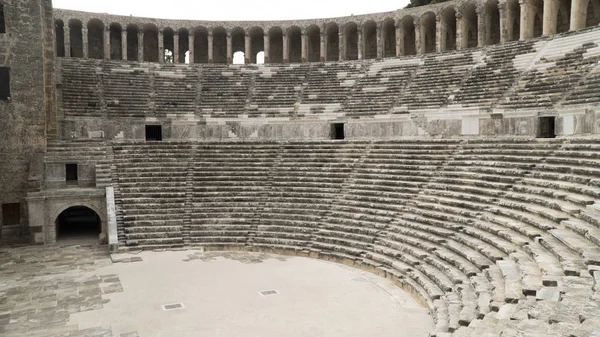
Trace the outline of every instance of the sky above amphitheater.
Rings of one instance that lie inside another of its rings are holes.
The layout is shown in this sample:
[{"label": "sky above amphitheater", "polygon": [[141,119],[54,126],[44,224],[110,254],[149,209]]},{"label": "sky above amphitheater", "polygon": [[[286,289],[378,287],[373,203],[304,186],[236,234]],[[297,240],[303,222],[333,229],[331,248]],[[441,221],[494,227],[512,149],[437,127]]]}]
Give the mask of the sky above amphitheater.
[{"label": "sky above amphitheater", "polygon": [[322,0],[289,1],[273,0],[252,1],[244,0],[211,1],[177,0],[164,1],[150,0],[103,0],[99,1],[79,0],[53,0],[53,6],[57,8],[94,12],[157,18],[176,19],[219,20],[284,20],[322,18],[355,15],[391,11],[405,7],[409,0],[348,0],[344,1]]}]

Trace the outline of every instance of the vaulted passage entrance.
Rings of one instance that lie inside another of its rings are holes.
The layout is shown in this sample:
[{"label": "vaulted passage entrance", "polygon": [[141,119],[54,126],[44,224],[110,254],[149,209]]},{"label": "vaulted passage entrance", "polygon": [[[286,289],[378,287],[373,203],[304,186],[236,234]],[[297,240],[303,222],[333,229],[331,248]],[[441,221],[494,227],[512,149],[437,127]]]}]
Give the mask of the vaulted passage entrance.
[{"label": "vaulted passage entrance", "polygon": [[92,239],[97,240],[101,230],[101,222],[100,218],[96,212],[89,208],[84,206],[76,206],[68,208],[57,217],[56,222],[57,240],[86,239]]}]

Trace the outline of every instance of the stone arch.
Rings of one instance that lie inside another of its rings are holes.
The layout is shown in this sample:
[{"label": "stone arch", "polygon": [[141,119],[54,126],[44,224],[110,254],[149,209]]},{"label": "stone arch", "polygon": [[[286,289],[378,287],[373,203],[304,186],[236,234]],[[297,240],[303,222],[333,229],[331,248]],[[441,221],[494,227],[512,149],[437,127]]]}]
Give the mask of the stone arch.
[{"label": "stone arch", "polygon": [[109,28],[110,30],[110,60],[122,60],[122,26],[118,23],[111,23]]},{"label": "stone arch", "polygon": [[365,59],[373,59],[377,58],[377,24],[372,20],[367,20],[363,25],[363,30],[362,28],[363,36],[363,50]]},{"label": "stone arch", "polygon": [[465,48],[476,48],[478,45],[478,17],[475,3],[468,3],[463,7],[462,11],[461,11],[463,15],[462,20],[462,46]]},{"label": "stone arch", "polygon": [[301,29],[297,26],[292,26],[287,29],[288,46],[289,52],[289,62],[291,63],[293,62],[298,63],[302,61],[301,34]]},{"label": "stone arch", "polygon": [[269,53],[268,57],[269,63],[283,63],[283,31],[281,27],[273,27],[268,31],[269,47]]},{"label": "stone arch", "polygon": [[70,40],[70,53],[71,57],[76,57],[80,58],[84,55],[83,51],[83,47],[82,22],[76,19],[69,20]]},{"label": "stone arch", "polygon": [[175,53],[174,48],[175,44],[174,29],[166,27],[163,31],[163,51],[161,56],[165,63],[175,63],[176,60],[174,59]]},{"label": "stone arch", "polygon": [[104,24],[101,20],[97,19],[92,19],[87,23],[88,33],[88,57],[95,59],[104,59]]},{"label": "stone arch", "polygon": [[[56,235],[57,239],[60,239],[70,234],[75,234],[79,237],[82,228],[74,228],[78,225],[73,225],[73,228],[65,228],[71,224],[69,223],[77,219],[79,226],[84,225],[82,222],[91,220],[94,222],[87,224],[91,228],[87,228],[86,234],[91,235],[96,239],[100,233],[107,233],[107,223],[103,213],[91,203],[85,202],[79,202],[77,203],[64,205],[51,215],[55,225]],[[71,229],[73,233],[65,233],[65,229]],[[94,217],[94,219],[85,219],[86,215]],[[88,213],[87,214],[82,216],[81,211]]]},{"label": "stone arch", "polygon": [[228,59],[227,52],[227,32],[225,28],[221,27],[217,27],[213,29],[213,63],[226,64]]},{"label": "stone arch", "polygon": [[498,6],[499,2],[498,0],[488,0],[484,7],[484,14],[486,31],[485,32],[485,45],[491,45],[500,43],[501,36],[500,31],[500,14]]},{"label": "stone arch", "polygon": [[440,14],[440,50],[443,51],[452,50],[456,50],[457,31],[456,22],[457,22],[456,15],[456,11],[454,7],[451,6],[444,9]]},{"label": "stone arch", "polygon": [[255,26],[251,28],[249,32],[250,40],[250,55],[245,56],[250,60],[250,63],[255,64],[257,63],[257,56],[259,52],[264,52],[264,31],[262,27]]},{"label": "stone arch", "polygon": [[344,50],[345,60],[358,60],[358,25],[354,22],[350,22],[344,25]]},{"label": "stone arch", "polygon": [[178,37],[178,58],[177,63],[184,64],[190,61],[188,60],[190,59],[186,60],[188,52],[189,52],[189,31],[185,28],[181,28],[177,31]]},{"label": "stone arch", "polygon": [[138,26],[134,25],[127,25],[127,61],[139,61],[138,57],[140,48],[139,34],[139,30]]},{"label": "stone arch", "polygon": [[144,57],[143,60],[147,62],[159,62],[159,54],[158,33],[158,29],[155,25],[151,24],[146,24],[143,28],[143,53]]},{"label": "stone arch", "polygon": [[587,6],[583,7],[586,9],[585,18],[585,26],[587,27],[596,26],[600,24],[600,0],[589,0]]},{"label": "stone arch", "polygon": [[383,31],[382,34],[383,40],[382,38],[383,48],[383,57],[396,57],[396,33],[395,22],[393,18],[388,18],[383,21],[382,26]]},{"label": "stone arch", "polygon": [[531,26],[527,28],[531,35],[527,34],[527,37],[538,37],[542,36],[543,32],[543,22],[544,4],[544,0],[531,0],[528,3],[528,8],[529,6],[528,13],[529,21]]},{"label": "stone arch", "polygon": [[321,35],[321,29],[316,25],[311,25],[306,28],[305,33],[307,52],[307,62],[320,62],[320,57],[321,51],[320,49],[321,45],[320,41]]},{"label": "stone arch", "polygon": [[200,26],[193,29],[194,41],[194,49],[193,53],[194,57],[194,63],[200,64],[204,64],[208,63],[208,30],[205,26]]},{"label": "stone arch", "polygon": [[417,52],[416,38],[415,29],[415,18],[408,15],[401,19],[400,24],[401,26],[402,36],[400,37],[401,41],[401,55],[415,55]]},{"label": "stone arch", "polygon": [[520,39],[520,31],[521,11],[521,7],[518,0],[506,0],[506,21],[507,37],[507,41],[516,41]]},{"label": "stone arch", "polygon": [[326,50],[327,48],[326,59],[328,61],[339,61],[339,26],[334,22],[330,22],[325,26],[326,42]]},{"label": "stone arch", "polygon": [[571,25],[570,21],[571,17],[571,0],[557,0],[558,2],[556,18],[556,33],[561,33],[569,31]]},{"label": "stone arch", "polygon": [[[63,20],[55,20],[55,28],[56,56],[59,57],[64,57],[65,55],[64,31],[64,24]],[[0,23],[0,27],[2,25],[1,21]],[[0,4],[1,8],[2,4]]]},{"label": "stone arch", "polygon": [[245,52],[245,33],[244,29],[240,27],[236,27],[231,30],[232,48],[232,53],[241,52]]},{"label": "stone arch", "polygon": [[421,44],[420,49],[425,53],[431,53],[436,51],[436,15],[430,11],[423,14],[419,19],[420,23],[420,32]]}]

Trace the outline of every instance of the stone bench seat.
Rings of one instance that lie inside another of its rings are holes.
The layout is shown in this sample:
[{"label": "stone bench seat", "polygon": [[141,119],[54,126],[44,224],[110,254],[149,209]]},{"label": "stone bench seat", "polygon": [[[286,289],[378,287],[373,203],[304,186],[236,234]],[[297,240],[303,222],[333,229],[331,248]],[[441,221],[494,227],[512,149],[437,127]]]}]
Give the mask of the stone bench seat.
[{"label": "stone bench seat", "polygon": [[515,186],[512,190],[507,192],[503,197],[528,204],[532,204],[528,210],[534,209],[538,214],[541,207],[546,208],[545,212],[547,212],[549,218],[556,221],[561,221],[569,217],[569,215],[576,215],[580,210],[581,206],[572,203],[566,200],[562,200],[555,197],[549,197],[529,192],[537,192],[524,188],[520,188],[519,186]]},{"label": "stone bench seat", "polygon": [[201,244],[205,245],[205,244],[209,245],[216,244],[240,244],[244,245],[248,242],[248,238],[244,235],[245,236],[237,236],[239,237],[231,236],[195,236],[188,238],[192,244]]},{"label": "stone bench seat", "polygon": [[[469,166],[451,166],[442,168],[442,170],[438,172],[440,177],[436,179],[441,180],[453,179],[460,180],[463,184],[478,186],[491,189],[506,190],[519,181],[520,177],[507,176],[495,174],[493,173],[497,172],[493,169],[489,170],[482,169],[481,167],[469,170]],[[482,173],[474,170],[484,171]]]},{"label": "stone bench seat", "polygon": [[522,181],[520,185],[514,185],[512,190],[516,192],[526,193],[532,195],[541,196],[553,199],[558,202],[567,201],[574,207],[580,207],[593,204],[595,199],[593,197],[572,193],[560,188],[561,184],[554,184],[554,182],[538,181],[534,179],[527,178]]},{"label": "stone bench seat", "polygon": [[372,215],[388,217],[392,217],[396,215],[401,210],[400,206],[379,201],[372,202],[368,200],[362,199],[342,199],[338,200],[335,204],[335,211],[345,211],[350,214],[355,213],[357,214]]},{"label": "stone bench seat", "polygon": [[171,230],[167,231],[159,231],[160,228],[155,228],[153,232],[147,231],[140,231],[125,233],[125,240],[136,240],[141,243],[145,243],[145,240],[152,239],[172,239],[178,243],[182,242],[182,232],[176,232]]},{"label": "stone bench seat", "polygon": [[353,185],[345,190],[346,195],[345,200],[356,202],[360,202],[362,204],[371,204],[378,207],[384,207],[385,209],[394,210],[398,206],[394,203],[401,203],[414,197],[415,193],[407,193],[393,192],[379,191],[375,188],[371,189],[357,189],[357,185]]}]

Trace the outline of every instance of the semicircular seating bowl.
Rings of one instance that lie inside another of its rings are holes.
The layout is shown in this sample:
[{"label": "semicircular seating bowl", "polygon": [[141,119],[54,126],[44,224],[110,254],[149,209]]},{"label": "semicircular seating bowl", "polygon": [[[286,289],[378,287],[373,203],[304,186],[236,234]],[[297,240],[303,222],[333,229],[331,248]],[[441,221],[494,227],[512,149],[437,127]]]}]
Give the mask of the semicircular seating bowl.
[{"label": "semicircular seating bowl", "polygon": [[600,211],[595,203],[600,193],[600,141],[592,139],[558,139],[546,141],[520,138],[448,140],[312,141],[177,142],[145,143],[132,141],[112,144],[121,250],[193,247],[202,247],[207,250],[237,250],[266,251],[307,256],[344,263],[385,276],[413,294],[430,310],[435,321],[433,336],[588,336],[598,329],[598,280],[600,276]]}]

